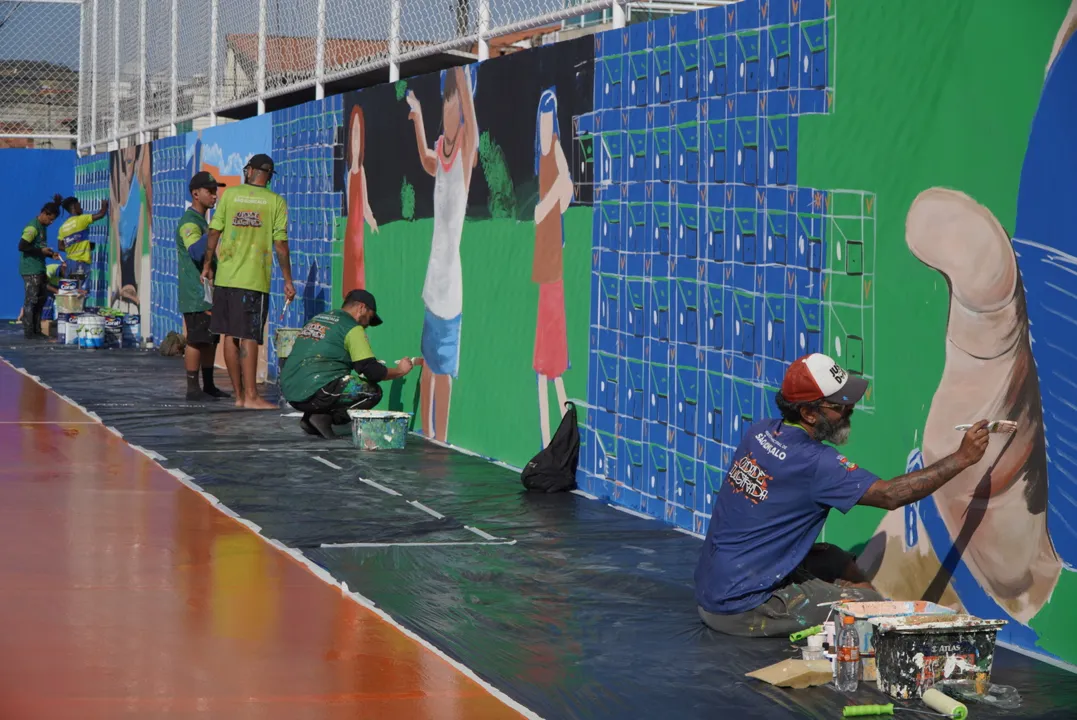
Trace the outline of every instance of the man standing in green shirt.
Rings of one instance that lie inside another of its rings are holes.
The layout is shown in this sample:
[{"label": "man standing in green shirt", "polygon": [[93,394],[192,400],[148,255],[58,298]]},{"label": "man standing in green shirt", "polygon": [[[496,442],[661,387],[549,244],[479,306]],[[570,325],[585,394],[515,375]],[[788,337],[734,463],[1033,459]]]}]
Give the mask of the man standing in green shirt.
[{"label": "man standing in green shirt", "polygon": [[366,290],[352,290],[345,298],[342,308],[317,315],[308,322],[301,331],[285,364],[280,379],[281,392],[294,408],[304,413],[299,425],[306,433],[330,439],[334,437],[332,425],[348,423],[347,409],[370,409],[377,405],[383,395],[378,383],[407,375],[414,366],[410,358],[401,359],[392,370],[376,359],[368,340],[366,328],[379,326],[383,320],[377,315],[375,297]]},{"label": "man standing in green shirt", "polygon": [[[267,317],[273,254],[275,250],[284,280],[284,296],[289,302],[297,295],[292,281],[287,238],[288,211],[285,200],[267,187],[274,173],[274,163],[268,155],[258,154],[251,157],[244,169],[245,185],[224,190],[210,224],[202,278],[217,281],[213,296],[212,331],[228,337],[225,347],[225,363],[236,393],[236,407],[272,411],[278,407],[260,397],[256,389],[259,346],[263,344]],[[215,258],[217,269],[211,265]]]},{"label": "man standing in green shirt", "polygon": [[24,304],[22,316],[24,335],[27,339],[40,339],[46,337],[41,328],[42,313],[47,297],[47,279],[45,262],[46,258],[60,258],[59,254],[48,247],[46,228],[54,222],[60,213],[59,202],[63,198],[57,195],[53,201],[45,204],[34,219],[23,228],[18,247],[20,253],[19,272],[24,282]]},{"label": "man standing in green shirt", "polygon": [[[184,317],[187,343],[184,356],[187,384],[186,397],[187,401],[214,400],[231,395],[216,388],[213,377],[215,357],[219,336],[210,331],[212,305],[205,300],[205,291],[200,275],[206,254],[208,225],[205,217],[208,211],[216,205],[218,188],[224,186],[208,172],[200,171],[193,176],[189,183],[191,204],[179,221],[176,234],[176,244],[178,279],[178,307]],[[202,377],[202,387],[199,386],[199,370]]]}]

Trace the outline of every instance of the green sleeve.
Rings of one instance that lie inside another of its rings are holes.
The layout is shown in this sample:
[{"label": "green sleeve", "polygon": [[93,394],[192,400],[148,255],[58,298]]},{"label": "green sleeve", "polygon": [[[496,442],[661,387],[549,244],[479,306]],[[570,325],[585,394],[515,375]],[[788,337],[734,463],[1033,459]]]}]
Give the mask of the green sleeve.
[{"label": "green sleeve", "polygon": [[356,362],[374,357],[365,330],[361,327],[357,326],[349,331],[345,338],[345,346],[352,362]]},{"label": "green sleeve", "polygon": [[183,242],[185,248],[189,248],[201,239],[202,235],[202,230],[196,223],[186,223],[178,229],[179,236]]},{"label": "green sleeve", "polygon": [[213,214],[212,220],[209,224],[209,229],[221,232],[225,229],[225,219],[228,214],[228,207],[229,193],[226,191],[221,194]]},{"label": "green sleeve", "polygon": [[288,209],[285,199],[278,195],[276,199],[276,206],[274,215],[273,236],[273,242],[287,242]]},{"label": "green sleeve", "polygon": [[37,230],[34,226],[30,225],[25,227],[22,232],[21,239],[27,242],[34,242],[37,237]]}]

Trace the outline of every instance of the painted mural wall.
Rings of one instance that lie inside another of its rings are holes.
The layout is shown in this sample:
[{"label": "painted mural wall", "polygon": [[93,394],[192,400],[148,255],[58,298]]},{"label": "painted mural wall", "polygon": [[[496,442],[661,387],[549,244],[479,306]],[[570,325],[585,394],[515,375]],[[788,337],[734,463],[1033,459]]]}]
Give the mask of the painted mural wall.
[{"label": "painted mural wall", "polygon": [[[786,364],[807,351],[824,351],[873,383],[857,413],[847,455],[883,477],[894,477],[951,452],[960,438],[952,426],[981,417],[1018,420],[1022,431],[932,498],[890,514],[861,507],[827,522],[825,540],[858,550],[880,589],[896,597],[925,597],[1010,621],[1002,640],[1077,665],[1077,622],[1064,609],[1076,601],[1074,519],[1077,387],[1064,370],[1073,358],[1075,248],[1070,248],[1077,97],[1077,5],[1064,0],[867,3],[835,0],[744,0],[738,3],[332,98],[152,145],[79,161],[76,190],[86,199],[110,187],[115,195],[103,269],[118,301],[142,307],[144,276],[153,276],[151,335],[182,327],[175,309],[174,225],[186,202],[186,180],[200,167],[228,177],[232,165],[270,146],[279,171],[272,188],[286,197],[297,301],[284,310],[279,269],[273,271],[266,374],[275,376],[274,329],[299,326],[358,286],[375,292],[385,324],[370,334],[379,358],[422,357],[425,368],[387,387],[385,406],[414,412],[414,429],[435,439],[521,467],[555,430],[566,398],[581,409],[580,488],[604,499],[701,534],[743,428],[769,413]],[[145,258],[145,232],[152,232],[151,268],[131,260]],[[126,206],[142,196],[137,224]]]}]

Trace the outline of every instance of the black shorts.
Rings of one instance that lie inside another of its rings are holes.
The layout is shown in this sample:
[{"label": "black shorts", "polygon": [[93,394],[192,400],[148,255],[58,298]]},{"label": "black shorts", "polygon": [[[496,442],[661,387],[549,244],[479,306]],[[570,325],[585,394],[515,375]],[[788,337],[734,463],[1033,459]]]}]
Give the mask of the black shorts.
[{"label": "black shorts", "polygon": [[216,345],[219,341],[219,336],[210,330],[211,320],[211,313],[207,311],[183,313],[185,319],[187,343],[190,345]]},{"label": "black shorts", "polygon": [[239,288],[214,287],[212,318],[209,329],[214,333],[239,339],[254,340],[261,346],[264,342],[264,331],[268,310],[268,293]]}]

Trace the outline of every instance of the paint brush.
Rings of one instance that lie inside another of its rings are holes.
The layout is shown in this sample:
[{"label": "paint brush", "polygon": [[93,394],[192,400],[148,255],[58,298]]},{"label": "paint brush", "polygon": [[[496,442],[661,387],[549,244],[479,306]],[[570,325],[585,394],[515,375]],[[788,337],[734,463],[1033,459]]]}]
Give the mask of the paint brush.
[{"label": "paint brush", "polygon": [[291,302],[291,299],[287,299],[282,310],[278,323],[283,322],[284,317]]},{"label": "paint brush", "polygon": [[[989,433],[1013,434],[1017,428],[1017,422],[1008,420],[996,420],[988,423],[986,427]],[[965,432],[972,428],[974,424],[962,424],[954,427],[956,431]]]}]

